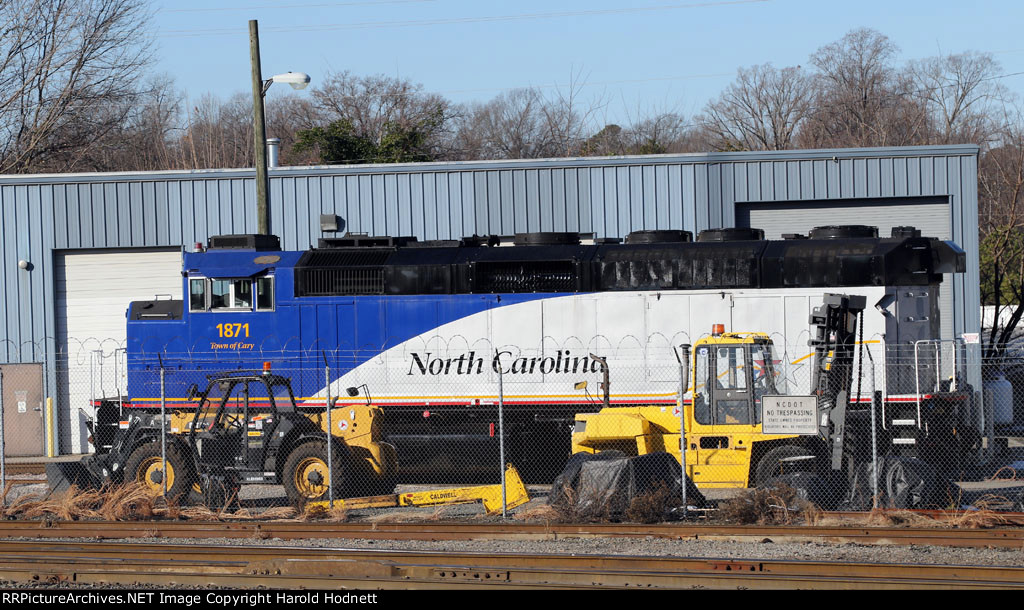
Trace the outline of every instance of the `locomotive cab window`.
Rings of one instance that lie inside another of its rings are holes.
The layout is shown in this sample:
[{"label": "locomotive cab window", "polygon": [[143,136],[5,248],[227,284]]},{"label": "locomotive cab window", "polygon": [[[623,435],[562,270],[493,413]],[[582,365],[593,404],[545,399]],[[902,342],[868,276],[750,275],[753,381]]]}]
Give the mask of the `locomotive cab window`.
[{"label": "locomotive cab window", "polygon": [[256,311],[270,311],[274,310],[274,284],[272,276],[257,278],[255,282],[256,302]]},{"label": "locomotive cab window", "polygon": [[211,279],[210,298],[210,309],[215,310],[252,311],[252,279]]},{"label": "locomotive cab window", "polygon": [[189,278],[189,310],[193,312],[213,311],[274,311],[274,287],[273,276],[265,276],[256,279],[246,278],[220,278],[216,279],[198,278]]},{"label": "locomotive cab window", "polygon": [[192,278],[189,282],[189,310],[193,312],[200,311],[205,311],[207,308],[207,280],[204,278]]}]

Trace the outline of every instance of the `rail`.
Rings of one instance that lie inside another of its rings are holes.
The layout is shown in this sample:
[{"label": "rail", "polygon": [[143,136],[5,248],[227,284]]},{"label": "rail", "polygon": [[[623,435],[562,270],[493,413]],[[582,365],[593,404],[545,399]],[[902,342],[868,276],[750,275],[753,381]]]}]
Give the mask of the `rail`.
[{"label": "rail", "polygon": [[[839,544],[883,545],[902,544],[982,548],[1024,549],[1024,528],[1014,526],[1024,526],[1024,513],[1001,513],[1003,527],[987,529],[956,529],[937,527],[881,527],[857,525],[853,519],[863,518],[864,513],[823,513],[824,518],[851,519],[847,526],[750,526],[713,523],[633,524],[608,523],[574,524],[431,522],[401,522],[259,521],[141,521],[137,522],[28,520],[0,522],[0,539],[32,537],[37,538],[163,538],[167,539],[274,538],[286,540],[321,539],[451,540],[552,540],[568,538],[658,538],[674,540],[718,540],[760,542],[767,538],[779,542],[827,542]],[[943,519],[951,520],[964,516],[963,512],[915,511],[920,516],[934,518],[939,525]],[[903,516],[911,511],[897,511]],[[887,511],[877,511],[883,517]]]},{"label": "rail", "polygon": [[889,589],[1024,589],[1024,568],[1014,567],[771,560],[758,560],[588,554],[574,555],[560,554],[323,549],[286,546],[199,544],[151,544],[145,543],[0,541],[0,578],[17,581],[68,582],[78,585],[121,584],[156,586],[212,586],[328,589],[342,587],[390,589],[433,588],[579,588],[612,589],[710,587],[714,588]]}]

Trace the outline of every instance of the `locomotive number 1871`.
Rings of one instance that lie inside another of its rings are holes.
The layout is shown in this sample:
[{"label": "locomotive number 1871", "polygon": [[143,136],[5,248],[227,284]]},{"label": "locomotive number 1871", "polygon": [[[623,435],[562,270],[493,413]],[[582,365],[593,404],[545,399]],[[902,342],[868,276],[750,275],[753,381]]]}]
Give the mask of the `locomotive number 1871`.
[{"label": "locomotive number 1871", "polygon": [[216,327],[219,332],[219,336],[222,338],[245,337],[249,337],[249,324],[229,324],[217,324]]}]

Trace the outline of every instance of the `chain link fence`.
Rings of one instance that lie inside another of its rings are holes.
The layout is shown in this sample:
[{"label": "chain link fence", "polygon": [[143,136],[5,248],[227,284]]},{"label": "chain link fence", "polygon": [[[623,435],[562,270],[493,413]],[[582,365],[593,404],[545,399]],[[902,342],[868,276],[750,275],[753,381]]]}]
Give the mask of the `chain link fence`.
[{"label": "chain link fence", "polygon": [[[361,351],[215,351],[201,356],[164,349],[131,354],[118,345],[77,350],[48,371],[14,372],[0,368],[1,436],[9,453],[12,439],[26,437],[24,424],[10,415],[30,409],[41,421],[42,446],[53,452],[90,454],[82,463],[95,483],[136,482],[177,501],[212,505],[275,506],[371,497],[366,506],[428,505],[478,498],[483,488],[498,490],[494,512],[509,513],[510,476],[522,479],[534,495],[565,504],[607,506],[664,489],[677,507],[707,507],[754,488],[787,485],[825,509],[992,507],[1020,511],[1024,454],[1017,446],[1024,379],[1024,359],[982,360],[979,346],[957,341],[892,346],[870,338],[854,348],[848,385],[826,381],[835,354],[817,360],[809,347],[738,340],[653,349],[639,345],[604,345],[598,340],[536,349],[444,344]],[[52,391],[52,412],[45,398],[26,397],[23,380],[33,376]],[[10,481],[10,458],[0,461],[0,481]]]}]

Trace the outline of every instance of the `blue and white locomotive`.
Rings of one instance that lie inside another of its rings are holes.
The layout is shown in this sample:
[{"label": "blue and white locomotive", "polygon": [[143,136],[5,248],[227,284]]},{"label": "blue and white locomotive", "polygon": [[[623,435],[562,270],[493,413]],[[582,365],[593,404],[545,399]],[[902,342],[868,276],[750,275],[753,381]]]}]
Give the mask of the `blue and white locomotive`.
[{"label": "blue and white locomotive", "polygon": [[[203,387],[208,374],[267,366],[291,379],[299,404],[325,406],[328,395],[341,404],[370,400],[384,409],[387,439],[399,448],[399,461],[406,473],[421,467],[467,473],[478,467],[495,472],[497,406],[501,401],[511,461],[527,469],[560,469],[568,452],[570,427],[576,412],[599,409],[604,398],[573,387],[584,379],[597,389],[606,359],[610,378],[607,400],[612,404],[675,404],[680,381],[675,347],[695,341],[720,323],[730,331],[766,331],[790,351],[779,368],[793,393],[810,380],[800,372],[810,310],[832,289],[865,295],[872,306],[864,317],[865,340],[884,342],[890,357],[903,363],[921,342],[940,339],[938,290],[943,274],[964,271],[964,254],[955,244],[925,237],[905,226],[880,239],[874,227],[823,227],[799,238],[769,241],[756,229],[716,229],[702,232],[695,242],[687,231],[640,231],[620,240],[582,240],[579,234],[547,233],[423,242],[410,238],[352,236],[326,239],[307,251],[281,251],[274,235],[212,236],[207,247],[184,255],[184,299],[132,302],[127,313],[127,408],[157,409],[160,400],[157,370],[164,367],[168,407],[188,405],[189,385]],[[917,400],[922,374],[915,372],[913,383],[894,365],[874,383],[888,401]],[[936,383],[943,372],[935,367],[925,385]]]}]

